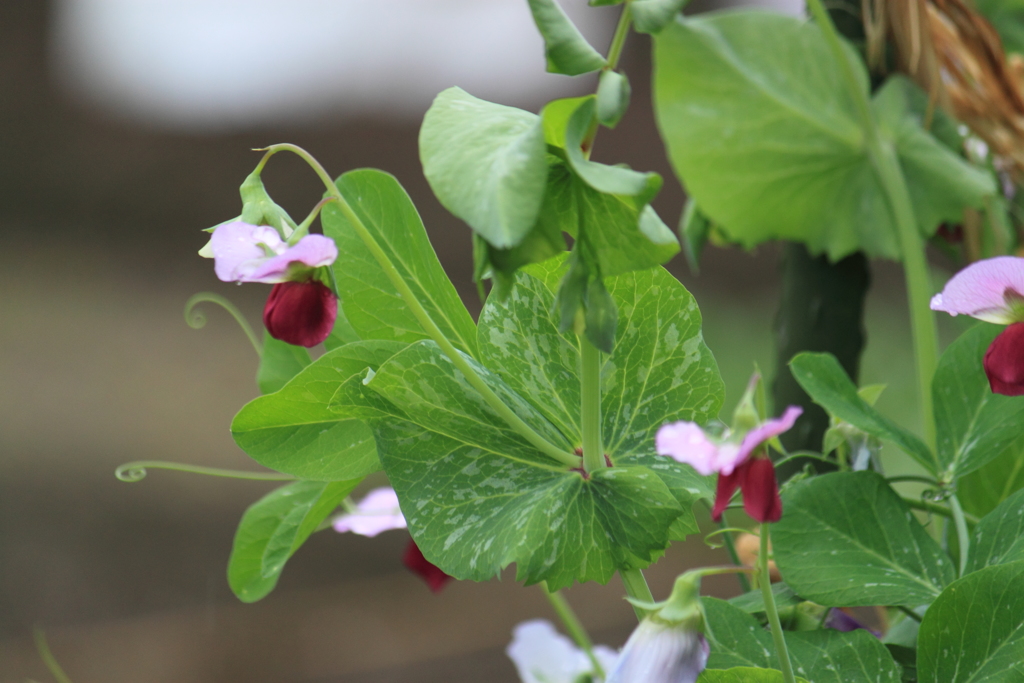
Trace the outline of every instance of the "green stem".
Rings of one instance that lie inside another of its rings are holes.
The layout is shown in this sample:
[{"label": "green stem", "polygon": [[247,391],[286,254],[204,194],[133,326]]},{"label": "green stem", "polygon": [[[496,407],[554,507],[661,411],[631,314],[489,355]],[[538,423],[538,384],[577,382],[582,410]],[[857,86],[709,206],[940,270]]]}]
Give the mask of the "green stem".
[{"label": "green stem", "polygon": [[910,608],[903,606],[896,606],[897,609],[908,617],[919,623],[923,622],[922,621],[922,617]]},{"label": "green stem", "polygon": [[962,577],[966,573],[970,544],[969,536],[964,512],[960,504],[956,495],[953,494],[948,498],[952,515],[957,534],[958,543],[959,565],[959,571],[958,576]]},{"label": "green stem", "polygon": [[[734,541],[730,532],[726,532],[722,534],[726,548],[732,562],[738,566],[744,566],[739,558]],[[748,578],[745,573],[737,573],[737,579],[744,594],[752,589]],[[728,521],[724,510],[719,523],[720,528],[724,529],[728,528]]]},{"label": "green stem", "polygon": [[758,561],[760,570],[759,581],[766,610],[783,677],[784,683],[795,683],[794,674],[772,590],[768,563],[769,559],[769,523],[762,523],[760,530],[760,549]]},{"label": "green stem", "polygon": [[[955,521],[956,513],[952,510],[934,502],[926,501],[913,498],[904,497],[903,500],[910,508],[930,513],[937,514]],[[975,525],[980,521],[976,516],[963,512],[961,508],[960,512],[965,523]]]},{"label": "green stem", "polygon": [[860,116],[869,158],[886,195],[895,224],[904,265],[916,358],[919,395],[926,443],[934,450],[936,441],[931,389],[931,383],[938,361],[938,344],[935,320],[929,305],[932,290],[924,252],[924,244],[918,228],[910,196],[898,158],[892,144],[882,139],[875,124],[867,94],[857,77],[853,67],[821,0],[808,0],[807,5],[822,31],[838,63]]},{"label": "green stem", "polygon": [[49,647],[44,632],[38,628],[34,632],[34,638],[37,652],[51,674],[58,683],[71,683],[71,679],[67,675],[57,661]]},{"label": "green stem", "polygon": [[601,364],[601,352],[584,337],[580,335],[581,361],[581,397],[583,464],[584,470],[589,473],[596,471],[606,466],[602,441],[601,400],[600,380]]},{"label": "green stem", "polygon": [[324,169],[314,157],[300,147],[288,143],[269,146],[267,152],[290,151],[303,159],[317,173],[329,194],[337,200],[338,206],[377,261],[380,266],[429,337],[436,343],[484,400],[509,426],[539,450],[561,464],[571,468],[579,466],[578,458],[546,440],[510,409],[484,381],[466,359],[447,338],[420,303],[397,269],[355,212]]},{"label": "green stem", "polygon": [[[645,577],[640,569],[622,569],[619,573],[628,596],[633,599],[648,604],[653,604],[654,600],[653,596],[647,584]],[[642,620],[646,615],[647,611],[638,607],[633,605],[638,620]]]},{"label": "green stem", "polygon": [[264,472],[251,472],[218,468],[213,468],[166,461],[134,461],[119,466],[115,471],[115,476],[120,480],[126,482],[138,482],[147,476],[147,469],[161,469],[228,478],[251,480],[280,481],[295,481],[296,477],[284,474]]},{"label": "green stem", "polygon": [[583,650],[591,662],[594,674],[601,679],[605,679],[605,673],[593,650],[593,644],[585,628],[564,596],[558,591],[549,590],[546,583],[542,583],[542,587],[552,607],[560,620],[578,647]]},{"label": "green stem", "polygon": [[206,325],[206,317],[200,310],[194,310],[197,305],[205,302],[217,304],[227,311],[237,322],[250,341],[258,356],[262,356],[262,346],[248,322],[238,308],[223,296],[210,292],[201,292],[194,295],[187,300],[184,313],[187,324],[194,329],[200,329]]},{"label": "green stem", "polygon": [[607,57],[607,70],[614,70],[617,68],[629,30],[632,19],[630,9],[629,0],[623,6]]}]

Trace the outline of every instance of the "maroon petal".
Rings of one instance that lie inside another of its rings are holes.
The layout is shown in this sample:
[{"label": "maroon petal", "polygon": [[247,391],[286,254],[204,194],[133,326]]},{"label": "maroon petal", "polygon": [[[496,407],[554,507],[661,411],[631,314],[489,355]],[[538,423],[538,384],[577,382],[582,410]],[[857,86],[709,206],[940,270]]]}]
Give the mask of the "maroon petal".
[{"label": "maroon petal", "polygon": [[403,564],[410,570],[421,577],[425,581],[432,592],[437,593],[453,578],[424,557],[414,540],[410,539],[403,557]]},{"label": "maroon petal", "polygon": [[771,460],[767,458],[755,458],[745,462],[742,466],[744,473],[740,481],[740,487],[743,493],[744,508],[748,515],[759,522],[777,522],[782,516],[782,505],[776,480],[774,466]]},{"label": "maroon petal", "polygon": [[720,521],[722,514],[728,505],[733,495],[740,486],[743,477],[750,460],[741,464],[729,475],[719,474],[717,482],[716,496],[712,513],[712,518],[715,522]]},{"label": "maroon petal", "polygon": [[275,338],[297,346],[312,347],[324,341],[329,335],[333,327],[337,314],[337,298],[330,289],[320,282],[315,280],[302,282],[292,281],[276,284],[272,289],[265,306],[263,317],[263,322],[270,335]]},{"label": "maroon petal", "polygon": [[983,365],[993,393],[1011,396],[1024,395],[1024,323],[1015,323],[1010,325],[993,340],[984,357]]}]

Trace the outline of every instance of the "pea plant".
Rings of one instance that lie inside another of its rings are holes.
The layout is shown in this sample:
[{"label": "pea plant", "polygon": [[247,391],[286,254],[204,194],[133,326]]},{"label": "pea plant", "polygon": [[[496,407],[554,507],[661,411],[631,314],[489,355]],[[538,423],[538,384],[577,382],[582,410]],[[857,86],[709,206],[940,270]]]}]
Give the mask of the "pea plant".
[{"label": "pea plant", "polygon": [[[1024,681],[1024,259],[1016,257],[1022,215],[1017,192],[1024,97],[1016,63],[987,19],[963,0],[869,0],[832,7],[808,0],[809,19],[750,9],[683,17],[684,0],[591,0],[590,5],[621,5],[620,20],[606,55],[589,45],[555,0],[528,0],[552,73],[599,74],[596,94],[550,101],[538,114],[479,99],[455,86],[438,94],[423,121],[418,148],[425,176],[441,204],[469,226],[483,310],[474,321],[435,256],[416,209],[395,176],[369,168],[331,176],[306,149],[273,144],[241,186],[242,214],[212,228],[204,250],[221,280],[273,284],[264,312],[258,383],[262,395],[240,409],[230,428],[239,447],[274,473],[239,475],[287,481],[244,512],[230,557],[227,580],[239,600],[254,602],[272,591],[287,561],[313,532],[328,528],[367,535],[404,527],[412,537],[403,561],[437,592],[450,580],[486,581],[514,563],[517,581],[544,589],[568,637],[544,620],[517,626],[508,652],[524,682],[683,682]],[[725,391],[715,359],[703,340],[698,302],[662,265],[682,250],[696,263],[707,240],[752,246],[777,238],[802,251],[786,268],[817,268],[829,286],[798,285],[783,293],[780,317],[811,295],[827,320],[859,285],[841,269],[870,257],[898,260],[904,266],[922,424],[918,433],[874,408],[881,386],[856,386],[862,307],[854,309],[850,334],[829,323],[821,336],[801,343],[810,323],[786,329],[799,346],[778,368],[774,398],[756,374],[733,414],[719,419]],[[602,129],[616,127],[630,103],[630,87],[618,59],[630,32],[651,34],[655,114],[669,158],[689,198],[676,233],[650,205],[664,182],[658,174],[591,160]],[[618,574],[640,623],[621,651],[593,644],[561,590],[578,582],[607,583]],[[669,596],[653,597],[642,574],[672,543],[700,533],[695,508],[708,511],[735,563],[681,574]],[[323,199],[298,223],[268,196],[261,171],[279,153],[299,155],[325,189]],[[734,571],[746,592],[729,601],[699,595],[701,576]],[[981,319],[940,352],[934,310]],[[756,523],[757,563],[743,565],[734,547],[741,511]],[[924,251],[929,243],[960,271],[936,294]],[[1024,29],[1009,3],[982,2],[1005,35]],[[882,446],[917,463],[919,475],[886,476]],[[366,477],[382,471],[390,484],[355,501],[349,496]],[[159,463],[130,463],[118,475],[134,480]],[[779,397],[784,377],[800,387],[793,400]]]}]

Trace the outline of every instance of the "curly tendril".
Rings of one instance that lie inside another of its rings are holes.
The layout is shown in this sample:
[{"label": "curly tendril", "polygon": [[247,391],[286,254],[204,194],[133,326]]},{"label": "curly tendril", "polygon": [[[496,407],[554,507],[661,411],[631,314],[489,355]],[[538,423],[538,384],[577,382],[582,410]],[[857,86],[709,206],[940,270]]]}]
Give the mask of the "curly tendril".
[{"label": "curly tendril", "polygon": [[237,322],[249,339],[258,356],[262,356],[262,347],[252,328],[239,309],[223,296],[210,292],[201,292],[190,297],[186,303],[184,313],[187,324],[194,329],[202,329],[206,324],[207,320],[205,315],[201,310],[197,310],[196,306],[201,303],[211,303],[219,305],[229,313]]},{"label": "curly tendril", "polygon": [[219,477],[249,480],[280,481],[293,481],[297,479],[290,475],[266,472],[253,472],[198,466],[166,461],[134,461],[119,466],[115,471],[115,476],[120,480],[126,482],[137,482],[146,477],[149,469],[161,469],[186,472]]},{"label": "curly tendril", "polygon": [[711,542],[712,537],[729,533],[752,533],[748,529],[733,527],[725,527],[711,532],[705,535],[703,541],[707,546],[713,549],[718,549],[724,547],[727,543],[715,543]]}]

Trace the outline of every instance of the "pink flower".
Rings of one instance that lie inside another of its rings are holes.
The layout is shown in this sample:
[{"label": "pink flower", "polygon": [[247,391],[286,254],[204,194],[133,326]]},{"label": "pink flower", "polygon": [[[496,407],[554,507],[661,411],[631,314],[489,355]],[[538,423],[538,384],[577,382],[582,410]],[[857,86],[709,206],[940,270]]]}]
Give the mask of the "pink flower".
[{"label": "pink flower", "polygon": [[656,449],[658,453],[690,465],[702,475],[719,474],[713,516],[717,522],[738,487],[743,491],[744,507],[749,516],[761,522],[778,522],[782,511],[773,464],[766,458],[752,456],[764,442],[790,429],[802,412],[802,407],[790,406],[781,417],[768,420],[747,432],[738,440],[727,435],[722,440],[712,440],[696,423],[683,421],[663,426],[656,435]]},{"label": "pink flower", "polygon": [[930,305],[933,310],[948,312],[952,315],[965,314],[992,323],[1009,325],[991,344],[984,357],[983,366],[993,393],[1013,396],[1024,395],[1024,306],[1024,258],[1005,256],[978,261],[956,274],[946,285],[942,292],[934,296]]},{"label": "pink flower", "polygon": [[391,487],[381,487],[370,492],[356,505],[354,511],[336,517],[333,522],[333,527],[338,533],[350,532],[369,537],[374,537],[386,530],[407,528],[406,520],[401,512],[397,495]]},{"label": "pink flower", "polygon": [[296,278],[301,272],[331,265],[336,260],[338,253],[333,240],[322,235],[308,234],[291,247],[283,241],[277,231],[269,226],[257,226],[239,221],[220,225],[214,231],[210,241],[210,247],[215,260],[215,272],[220,280],[227,282],[259,282],[272,284],[306,278]]},{"label": "pink flower", "polygon": [[275,285],[268,298],[263,315],[264,325],[272,337],[294,345],[311,347],[322,342],[329,336],[337,316],[337,296],[317,278],[317,271],[329,266],[337,259],[338,251],[332,239],[321,235],[306,235],[290,247],[274,228],[237,221],[220,225],[214,230],[209,247],[215,261],[215,272],[222,281],[271,283]]}]

